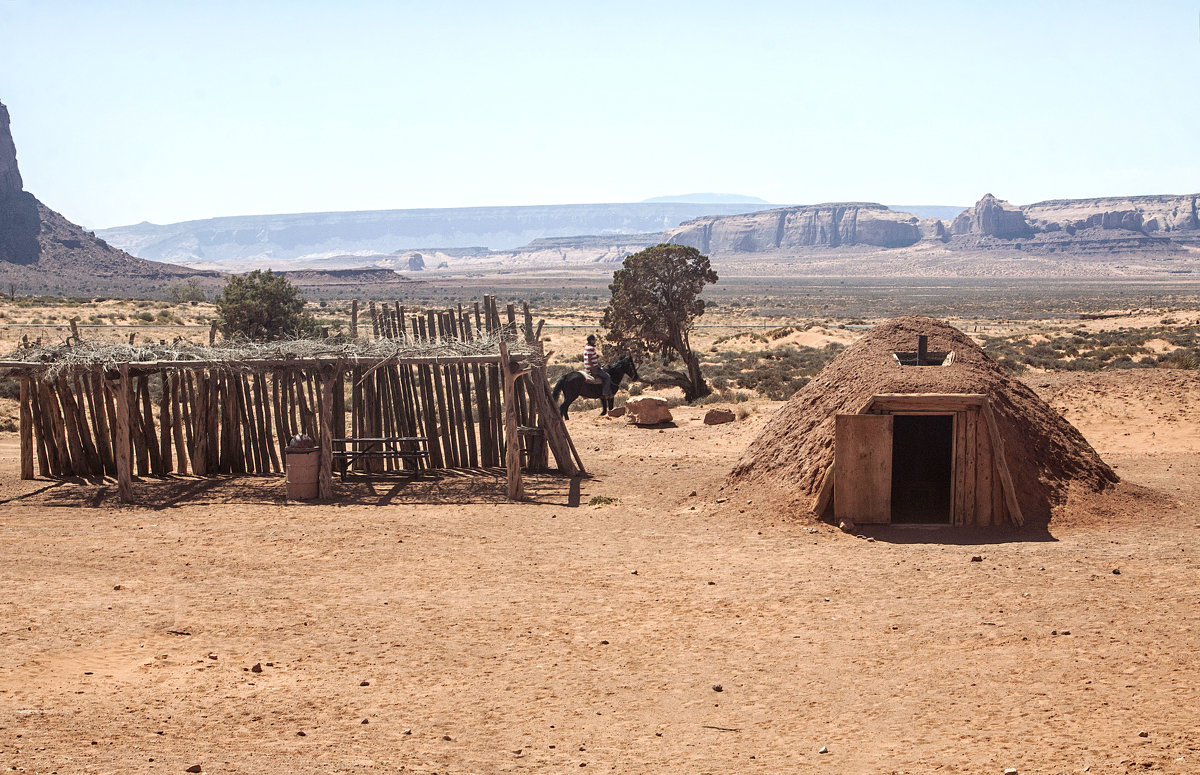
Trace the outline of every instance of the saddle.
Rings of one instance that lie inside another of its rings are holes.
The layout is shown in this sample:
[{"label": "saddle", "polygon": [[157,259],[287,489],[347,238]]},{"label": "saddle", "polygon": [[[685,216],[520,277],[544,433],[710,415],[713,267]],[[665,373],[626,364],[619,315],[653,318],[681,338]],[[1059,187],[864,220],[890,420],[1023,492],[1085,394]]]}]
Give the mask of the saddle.
[{"label": "saddle", "polygon": [[578,370],[577,373],[581,375],[587,383],[597,385],[602,384],[602,380],[598,377],[594,376],[591,372],[584,370]]}]

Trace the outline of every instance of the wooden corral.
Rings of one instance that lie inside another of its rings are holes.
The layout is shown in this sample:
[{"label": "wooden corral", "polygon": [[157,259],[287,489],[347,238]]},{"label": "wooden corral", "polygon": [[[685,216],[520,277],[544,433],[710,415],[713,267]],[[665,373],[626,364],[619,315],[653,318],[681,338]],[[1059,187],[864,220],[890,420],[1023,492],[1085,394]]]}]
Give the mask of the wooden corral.
[{"label": "wooden corral", "polygon": [[546,470],[551,453],[560,472],[574,477],[584,468],[549,393],[540,333],[526,304],[521,321],[510,303],[503,318],[493,296],[471,308],[408,314],[401,304],[368,305],[370,333],[359,340],[359,304],[354,302],[350,341],[324,340],[282,344],[249,356],[235,347],[179,348],[176,357],[114,359],[112,351],[90,356],[85,342],[49,354],[29,348],[0,366],[21,378],[20,407],[21,478],[33,479],[36,472],[48,478],[113,477],[123,500],[131,498],[133,476],[245,474],[282,474],[289,440],[302,433],[319,443],[319,497],[331,498],[335,439],[419,438],[426,447],[422,456],[354,458],[351,470],[375,474],[506,466],[509,498],[521,498],[521,470]]},{"label": "wooden corral", "polygon": [[[923,495],[925,502],[911,505],[903,521],[978,526],[1023,525],[1024,519],[1016,496],[1004,446],[986,394],[881,394],[873,396],[857,414],[838,414],[835,418],[834,461],[813,507],[816,514],[828,514],[831,508],[835,516],[861,525],[900,522],[897,495],[903,491],[909,500],[915,498],[897,467],[944,460],[944,485],[944,491]],[[912,448],[903,444],[895,431],[900,418],[943,418],[945,453],[929,448]],[[932,516],[922,519],[923,508]]]}]

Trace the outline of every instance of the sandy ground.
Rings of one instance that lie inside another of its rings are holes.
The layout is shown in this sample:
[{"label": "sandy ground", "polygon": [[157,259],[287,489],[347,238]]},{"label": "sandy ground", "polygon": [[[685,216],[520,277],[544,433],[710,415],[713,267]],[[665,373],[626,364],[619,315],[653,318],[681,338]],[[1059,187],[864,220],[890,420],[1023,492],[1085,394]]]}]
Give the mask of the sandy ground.
[{"label": "sandy ground", "polygon": [[[704,427],[700,409],[677,408],[675,428],[637,429],[584,412],[572,417],[571,432],[594,477],[582,482],[582,505],[573,507],[569,481],[533,477],[530,503],[507,505],[493,472],[404,485],[384,481],[347,485],[336,505],[287,505],[279,479],[147,481],[138,486],[141,507],[116,507],[111,486],[18,482],[14,435],[0,440],[0,768],[32,773],[175,773],[200,764],[206,773],[381,772],[456,773],[602,771],[637,773],[935,773],[1200,771],[1200,514],[1196,375],[1155,371],[1104,375],[1038,375],[1030,382],[1073,420],[1127,481],[1167,496],[1126,494],[1048,535],[892,529],[865,541],[801,519],[757,511],[752,492],[720,504],[722,478],[777,404],[756,403],[756,413],[732,425]],[[611,505],[587,506],[595,495],[620,499]]]}]

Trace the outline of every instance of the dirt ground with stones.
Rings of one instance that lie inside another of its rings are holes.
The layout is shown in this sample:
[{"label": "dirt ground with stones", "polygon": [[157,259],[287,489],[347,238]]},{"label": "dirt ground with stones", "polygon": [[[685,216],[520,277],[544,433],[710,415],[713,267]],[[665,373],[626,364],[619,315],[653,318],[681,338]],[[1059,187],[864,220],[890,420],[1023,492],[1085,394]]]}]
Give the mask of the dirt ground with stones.
[{"label": "dirt ground with stones", "polygon": [[701,409],[677,408],[675,428],[636,429],[588,412],[573,416],[569,427],[593,475],[577,489],[555,477],[530,478],[528,503],[506,504],[497,471],[410,483],[383,481],[347,483],[335,505],[288,504],[279,479],[145,481],[137,485],[138,507],[118,507],[111,485],[18,481],[16,435],[0,436],[0,770],[34,773],[208,773],[379,772],[450,773],[588,771],[679,773],[779,772],[882,773],[1200,772],[1200,466],[1200,382],[1195,375],[1157,371],[1093,375],[1036,375],[1029,382],[1079,428],[1128,485],[1038,534],[890,528],[859,539],[797,515],[763,512],[751,493],[722,490],[724,476],[777,404],[757,403],[751,416],[728,425],[703,426]]}]

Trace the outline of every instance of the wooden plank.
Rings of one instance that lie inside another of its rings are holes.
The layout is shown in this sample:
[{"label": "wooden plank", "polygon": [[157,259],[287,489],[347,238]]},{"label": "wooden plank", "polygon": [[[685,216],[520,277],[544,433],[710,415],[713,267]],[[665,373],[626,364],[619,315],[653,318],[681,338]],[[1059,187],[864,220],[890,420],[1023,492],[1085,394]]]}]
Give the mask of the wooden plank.
[{"label": "wooden plank", "polygon": [[977,418],[976,429],[976,523],[981,526],[989,526],[993,524],[994,513],[992,505],[993,491],[993,459],[990,440],[986,424],[983,417],[981,408]]},{"label": "wooden plank", "polygon": [[993,456],[1002,486],[1009,517],[1013,524],[1021,527],[1024,523],[1024,518],[1022,514],[1009,468],[1007,462],[1004,444],[989,402],[984,402],[982,411],[988,425],[993,447]]},{"label": "wooden plank", "polygon": [[33,419],[31,401],[31,378],[26,376],[20,379],[19,410],[20,414],[19,423],[20,447],[20,476],[22,480],[34,480],[34,454]]},{"label": "wooden plank", "polygon": [[961,525],[966,524],[966,514],[964,506],[966,467],[965,453],[966,439],[965,411],[955,411],[953,421],[953,452],[952,475],[953,486],[952,497],[952,524]]},{"label": "wooden plank", "polygon": [[838,414],[835,419],[835,487],[834,499],[836,519],[848,519],[859,524],[889,523],[891,519],[891,494],[893,417],[889,415],[856,415]]},{"label": "wooden plank", "polygon": [[116,433],[117,440],[116,457],[118,496],[121,501],[128,502],[132,499],[132,472],[130,426],[130,409],[131,401],[130,378],[128,364],[120,364],[119,394],[116,403],[117,412]]},{"label": "wooden plank", "polygon": [[966,524],[979,525],[976,506],[977,500],[978,461],[977,446],[977,429],[980,422],[979,409],[968,409],[965,413],[966,424],[965,463],[964,520]]},{"label": "wooden plank", "polygon": [[833,499],[834,492],[835,474],[836,462],[831,462],[826,470],[821,486],[815,499],[812,507],[813,513],[820,517],[824,517],[830,506]]}]

